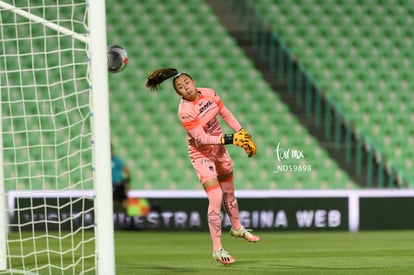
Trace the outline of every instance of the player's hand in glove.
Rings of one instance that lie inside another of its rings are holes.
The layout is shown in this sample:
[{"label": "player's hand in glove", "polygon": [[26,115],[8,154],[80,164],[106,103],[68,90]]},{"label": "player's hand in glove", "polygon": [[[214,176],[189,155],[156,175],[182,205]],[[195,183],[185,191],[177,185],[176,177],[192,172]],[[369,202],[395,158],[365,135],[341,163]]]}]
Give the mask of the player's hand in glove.
[{"label": "player's hand in glove", "polygon": [[235,133],[234,136],[234,140],[233,144],[237,146],[242,147],[248,155],[249,158],[255,155],[256,153],[256,145],[252,139],[251,135],[246,131],[246,130],[242,129],[240,131]]},{"label": "player's hand in glove", "polygon": [[233,144],[242,148],[243,148],[248,155],[248,157],[253,157],[256,153],[256,146],[252,139],[251,135],[246,131],[246,130],[242,129],[241,130],[233,134],[225,134],[222,138],[222,144]]}]

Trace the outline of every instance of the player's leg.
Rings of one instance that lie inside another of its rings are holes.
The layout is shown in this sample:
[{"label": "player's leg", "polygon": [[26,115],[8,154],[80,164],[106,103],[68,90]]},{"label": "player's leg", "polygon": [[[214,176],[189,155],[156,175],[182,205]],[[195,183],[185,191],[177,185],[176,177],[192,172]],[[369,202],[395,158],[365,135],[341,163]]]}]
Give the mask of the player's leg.
[{"label": "player's leg", "polygon": [[225,147],[221,147],[217,152],[216,159],[216,167],[218,175],[217,178],[223,192],[223,203],[225,210],[228,215],[233,228],[241,228],[241,225],[239,217],[239,210],[237,200],[235,196],[234,184],[233,179],[233,161],[230,156],[229,153]]},{"label": "player's leg", "polygon": [[222,248],[221,239],[222,232],[221,219],[220,213],[222,202],[222,196],[223,194],[217,179],[213,179],[206,181],[203,185],[207,194],[209,201],[208,211],[207,215],[209,230],[211,238],[213,245],[213,258],[222,263],[223,264],[231,264],[236,260],[226,251]]},{"label": "player's leg", "polygon": [[126,210],[128,206],[128,193],[130,189],[130,184],[129,180],[123,179],[122,184],[122,204],[124,209]]},{"label": "player's leg", "polygon": [[207,194],[208,200],[209,201],[207,213],[207,218],[210,234],[212,241],[213,247],[213,251],[217,251],[222,247],[221,240],[222,229],[221,222],[221,217],[220,213],[222,202],[222,191],[216,179],[211,179],[204,183],[203,185]]},{"label": "player's leg", "polygon": [[230,173],[219,175],[218,178],[219,183],[223,192],[223,205],[226,212],[229,218],[233,228],[241,228],[241,223],[240,223],[238,203],[234,192],[233,174],[231,171]]},{"label": "player's leg", "polygon": [[238,238],[243,238],[248,241],[252,242],[256,242],[260,240],[259,237],[251,233],[251,230],[245,228],[241,225],[239,217],[239,211],[237,199],[235,196],[234,184],[233,179],[233,173],[218,176],[221,187],[223,194],[223,201],[224,207],[228,215],[232,225],[231,231],[230,232],[233,237]]},{"label": "player's leg", "polygon": [[221,219],[221,211],[223,194],[217,179],[217,175],[214,163],[210,159],[202,158],[197,159],[192,159],[192,163],[205,190],[209,201],[207,213],[208,226],[213,246],[213,258],[224,264],[230,264],[236,260],[224,250],[221,243],[222,228]]},{"label": "player's leg", "polygon": [[123,211],[125,211],[124,202],[125,196],[124,187],[122,183],[119,183],[114,185],[113,195],[114,207],[116,204],[116,206],[120,205],[121,206]]},{"label": "player's leg", "polygon": [[251,242],[256,242],[260,240],[259,237],[251,233],[251,230],[246,229],[241,225],[239,215],[239,211],[237,199],[235,196],[235,192],[233,176],[233,162],[230,157],[227,150],[222,156],[218,158],[217,168],[218,174],[218,180],[220,185],[223,192],[223,204],[226,211],[229,217],[232,227],[230,232],[233,237],[239,238],[243,238]]},{"label": "player's leg", "polygon": [[210,179],[203,184],[209,200],[208,213],[208,223],[210,234],[213,244],[213,258],[222,263],[223,264],[230,264],[236,261],[227,251],[222,248],[221,239],[222,229],[221,222],[220,209],[221,209],[223,193],[217,180],[218,179]]}]

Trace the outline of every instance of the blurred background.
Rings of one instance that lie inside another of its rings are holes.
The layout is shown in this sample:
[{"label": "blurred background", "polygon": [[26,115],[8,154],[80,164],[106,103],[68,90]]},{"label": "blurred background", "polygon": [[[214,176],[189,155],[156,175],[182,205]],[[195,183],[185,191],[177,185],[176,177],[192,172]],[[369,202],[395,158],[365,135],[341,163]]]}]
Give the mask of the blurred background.
[{"label": "blurred background", "polygon": [[[413,62],[413,36],[414,0],[377,0],[363,1],[317,0],[295,1],[286,0],[224,1],[213,0],[125,1],[107,0],[107,43],[122,45],[128,51],[129,63],[123,72],[109,75],[111,139],[117,154],[125,160],[132,173],[131,189],[148,190],[201,189],[188,157],[186,136],[177,116],[178,98],[170,81],[163,82],[161,91],[153,93],[145,88],[145,80],[150,71],[163,67],[174,67],[193,76],[199,87],[210,87],[217,91],[226,105],[253,136],[258,148],[257,155],[250,160],[240,148],[228,146],[235,163],[235,181],[239,190],[297,189],[413,188],[414,105],[410,103],[414,99]],[[278,158],[278,152],[284,154],[285,158]]]}]

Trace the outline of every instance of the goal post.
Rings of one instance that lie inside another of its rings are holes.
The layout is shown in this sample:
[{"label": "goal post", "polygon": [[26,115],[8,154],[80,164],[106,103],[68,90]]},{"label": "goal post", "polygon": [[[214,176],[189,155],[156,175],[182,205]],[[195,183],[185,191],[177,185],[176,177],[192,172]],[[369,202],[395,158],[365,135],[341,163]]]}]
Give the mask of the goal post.
[{"label": "goal post", "polygon": [[[7,269],[6,253],[7,253],[6,245],[7,235],[7,228],[8,226],[6,210],[6,198],[4,184],[4,178],[3,169],[0,165],[0,272]],[[3,164],[3,155],[1,152],[3,142],[2,140],[2,136],[0,133],[0,164]],[[1,107],[2,104],[0,104],[0,115],[2,110]],[[1,119],[0,121],[0,129],[2,129]]]},{"label": "goal post", "polygon": [[115,274],[114,240],[110,152],[110,140],[108,78],[106,53],[106,12],[104,0],[41,0],[35,1],[0,1],[0,202],[0,274]]},{"label": "goal post", "polygon": [[91,39],[90,48],[92,66],[91,67],[93,114],[93,129],[94,137],[93,141],[94,145],[94,160],[95,180],[94,189],[96,194],[95,207],[95,215],[97,237],[96,246],[98,264],[97,266],[99,274],[115,274],[114,251],[114,232],[112,200],[111,163],[109,112],[108,77],[106,51],[107,46],[106,33],[106,17],[105,0],[89,1],[90,9],[94,11],[89,13],[90,23],[90,35]]}]

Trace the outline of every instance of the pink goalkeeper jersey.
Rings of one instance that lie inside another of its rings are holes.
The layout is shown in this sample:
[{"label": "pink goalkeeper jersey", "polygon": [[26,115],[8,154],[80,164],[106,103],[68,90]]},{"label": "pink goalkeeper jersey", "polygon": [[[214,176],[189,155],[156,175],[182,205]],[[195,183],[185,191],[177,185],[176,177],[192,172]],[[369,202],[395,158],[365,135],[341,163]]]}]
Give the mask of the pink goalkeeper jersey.
[{"label": "pink goalkeeper jersey", "polygon": [[222,129],[217,118],[218,113],[222,118],[235,132],[242,128],[240,124],[229,110],[225,106],[214,90],[207,88],[197,88],[200,95],[195,101],[189,101],[182,98],[179,105],[178,115],[181,122],[187,133],[187,137],[189,145],[189,149],[190,153],[195,150],[214,145],[221,144],[221,138],[223,135]]}]

